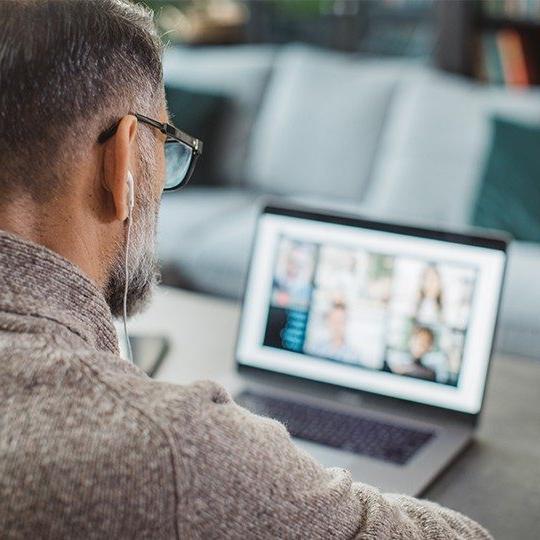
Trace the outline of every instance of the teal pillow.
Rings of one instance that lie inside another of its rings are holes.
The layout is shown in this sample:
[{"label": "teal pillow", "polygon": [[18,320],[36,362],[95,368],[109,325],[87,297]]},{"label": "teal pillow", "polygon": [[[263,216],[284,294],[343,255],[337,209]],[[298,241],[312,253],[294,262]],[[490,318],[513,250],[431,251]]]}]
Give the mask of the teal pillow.
[{"label": "teal pillow", "polygon": [[223,114],[227,105],[227,98],[221,95],[166,84],[165,90],[171,122],[181,130],[202,140],[204,144],[203,153],[199,160],[191,182],[196,183],[211,184],[215,181],[217,174],[213,157],[213,151],[216,145],[216,135],[222,122]]},{"label": "teal pillow", "polygon": [[519,123],[501,118],[494,118],[492,143],[473,215],[473,225],[506,231],[518,240],[540,242],[540,126]]}]

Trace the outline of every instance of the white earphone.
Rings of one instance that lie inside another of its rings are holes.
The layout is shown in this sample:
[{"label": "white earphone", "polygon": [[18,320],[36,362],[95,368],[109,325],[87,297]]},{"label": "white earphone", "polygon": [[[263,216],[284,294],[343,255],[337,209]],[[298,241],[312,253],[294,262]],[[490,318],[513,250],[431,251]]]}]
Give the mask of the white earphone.
[{"label": "white earphone", "polygon": [[127,201],[129,212],[133,209],[135,200],[134,185],[134,181],[132,173],[128,169],[127,176],[127,184],[128,188]]},{"label": "white earphone", "polygon": [[133,362],[133,356],[127,328],[127,300],[129,284],[129,249],[132,215],[132,211],[134,206],[135,200],[134,179],[132,173],[128,169],[127,178],[127,185],[128,189],[127,198],[128,212],[126,237],[125,256],[124,266],[125,268],[125,283],[123,301],[123,323],[128,357],[132,364]]}]

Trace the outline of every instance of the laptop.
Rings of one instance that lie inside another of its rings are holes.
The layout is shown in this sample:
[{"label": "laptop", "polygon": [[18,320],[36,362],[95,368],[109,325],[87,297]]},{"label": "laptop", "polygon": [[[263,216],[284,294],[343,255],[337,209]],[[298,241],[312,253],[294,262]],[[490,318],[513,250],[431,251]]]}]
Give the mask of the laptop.
[{"label": "laptop", "polygon": [[237,374],[226,383],[238,403],[256,413],[283,421],[297,444],[324,465],[350,469],[354,480],[369,483],[385,491],[419,495],[471,440],[482,409],[506,264],[507,241],[503,237],[449,232],[366,220],[352,215],[274,204],[261,209],[255,234],[236,349]]}]

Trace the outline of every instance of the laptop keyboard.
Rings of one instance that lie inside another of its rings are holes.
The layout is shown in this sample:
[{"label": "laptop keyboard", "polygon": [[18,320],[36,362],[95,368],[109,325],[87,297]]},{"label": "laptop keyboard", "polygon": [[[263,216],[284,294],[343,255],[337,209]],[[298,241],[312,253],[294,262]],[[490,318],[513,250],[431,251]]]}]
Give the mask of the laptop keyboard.
[{"label": "laptop keyboard", "polygon": [[338,412],[307,404],[279,398],[262,395],[251,391],[245,391],[237,396],[236,402],[256,414],[273,418],[285,424],[292,436],[301,439],[404,466],[414,455],[421,448],[434,436],[433,432],[419,430],[343,412]]}]

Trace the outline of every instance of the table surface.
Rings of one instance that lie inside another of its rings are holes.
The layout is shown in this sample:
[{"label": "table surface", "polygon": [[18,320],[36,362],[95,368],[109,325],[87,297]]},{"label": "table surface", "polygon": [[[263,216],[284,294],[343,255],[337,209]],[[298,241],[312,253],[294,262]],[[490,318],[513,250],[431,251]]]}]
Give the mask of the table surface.
[{"label": "table surface", "polygon": [[[484,412],[472,445],[447,469],[425,493],[425,497],[462,512],[477,520],[489,529],[497,539],[539,539],[540,533],[540,360],[495,355],[489,380]],[[183,384],[200,379],[216,379],[234,370],[234,350],[240,307],[237,303],[165,287],[159,287],[148,310],[129,322],[129,331],[133,334],[165,335],[170,339],[171,348],[155,379]]]}]

